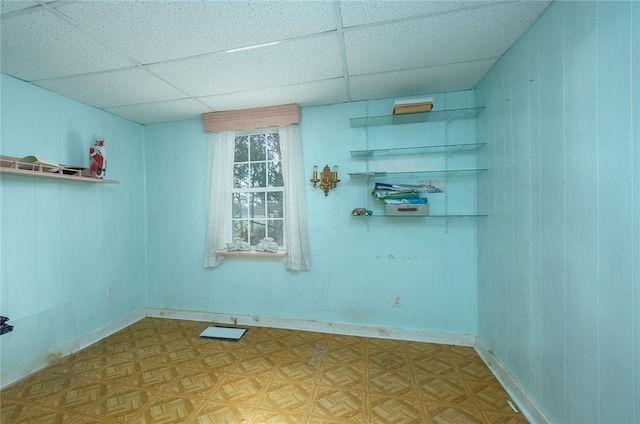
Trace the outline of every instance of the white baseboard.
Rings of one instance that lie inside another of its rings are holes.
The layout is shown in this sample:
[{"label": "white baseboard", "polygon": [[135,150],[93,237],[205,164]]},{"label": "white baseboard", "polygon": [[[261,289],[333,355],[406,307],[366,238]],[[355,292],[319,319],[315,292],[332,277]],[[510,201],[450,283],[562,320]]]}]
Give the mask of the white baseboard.
[{"label": "white baseboard", "polygon": [[550,420],[527,394],[526,392],[517,382],[500,362],[486,347],[476,336],[475,350],[505,389],[519,408],[521,413],[525,416],[530,423],[535,424],[551,424]]},{"label": "white baseboard", "polygon": [[326,333],[367,337],[393,339],[466,346],[475,346],[475,336],[470,334],[394,328],[324,322],[319,321],[238,315],[153,308],[147,308],[147,316],[209,322],[214,323],[279,328]]},{"label": "white baseboard", "polygon": [[94,332],[81,336],[77,339],[60,347],[55,347],[55,353],[49,352],[42,356],[24,363],[2,374],[0,381],[0,389],[3,389],[51,365],[53,361],[57,361],[71,354],[83,349],[100,340],[125,328],[142,319],[146,316],[146,311],[143,309],[112,323],[105,327]]}]

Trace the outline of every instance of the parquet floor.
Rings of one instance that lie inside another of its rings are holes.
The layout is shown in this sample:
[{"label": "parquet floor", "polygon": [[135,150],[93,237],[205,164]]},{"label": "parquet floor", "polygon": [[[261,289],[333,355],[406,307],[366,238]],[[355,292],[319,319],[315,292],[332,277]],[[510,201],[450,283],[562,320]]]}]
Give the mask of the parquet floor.
[{"label": "parquet floor", "polygon": [[203,424],[272,423],[344,424],[349,423],[511,423],[527,423],[523,415],[514,412],[508,404],[509,397],[472,348],[268,328],[250,327],[240,341],[230,342],[199,338],[199,334],[212,323],[152,318],[146,318],[129,327],[0,392],[0,420],[1,424],[90,423],[199,423]]}]

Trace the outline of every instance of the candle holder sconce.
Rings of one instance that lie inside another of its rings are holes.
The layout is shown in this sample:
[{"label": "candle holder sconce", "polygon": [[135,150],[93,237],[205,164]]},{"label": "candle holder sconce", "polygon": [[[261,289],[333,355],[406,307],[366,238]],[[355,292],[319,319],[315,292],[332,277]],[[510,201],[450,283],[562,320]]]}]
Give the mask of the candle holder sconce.
[{"label": "candle holder sconce", "polygon": [[332,171],[327,164],[324,168],[320,174],[320,178],[318,178],[318,167],[314,165],[313,170],[312,178],[310,181],[313,185],[314,188],[319,188],[324,191],[325,198],[328,194],[329,190],[336,188],[338,183],[341,181],[338,178],[338,167],[334,166]]}]

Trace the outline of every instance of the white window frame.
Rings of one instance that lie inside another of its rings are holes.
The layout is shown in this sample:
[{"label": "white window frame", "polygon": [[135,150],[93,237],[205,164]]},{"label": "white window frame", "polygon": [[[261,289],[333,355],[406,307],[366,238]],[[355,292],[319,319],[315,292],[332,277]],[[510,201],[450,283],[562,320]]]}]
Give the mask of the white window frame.
[{"label": "white window frame", "polygon": [[[279,218],[270,218],[265,214],[264,218],[265,224],[269,219],[282,221],[281,227],[282,231],[281,243],[277,243],[280,249],[286,249],[286,218],[284,212],[285,205],[284,200],[286,195],[284,183],[282,187],[253,187],[239,188],[235,187],[235,181],[232,180],[231,194],[232,198],[230,214],[231,218],[231,225],[228,230],[229,238],[233,239],[237,236],[234,232],[234,224],[239,221],[245,221],[249,223],[256,221],[253,217],[241,218],[234,217],[234,209],[233,196],[238,193],[270,193],[282,193],[282,209]],[[250,138],[251,136],[263,134],[276,134],[279,142],[279,131],[278,127],[269,127],[246,131],[235,131],[235,138],[246,136]],[[260,240],[253,240],[249,238],[251,248],[255,248],[257,244]],[[270,237],[267,226],[265,230],[266,237]],[[239,162],[242,163],[252,163],[250,157],[248,162]],[[234,161],[234,167],[238,163]],[[281,154],[280,161],[283,161]],[[265,163],[269,161],[265,158]],[[249,152],[252,150],[249,147]]]}]

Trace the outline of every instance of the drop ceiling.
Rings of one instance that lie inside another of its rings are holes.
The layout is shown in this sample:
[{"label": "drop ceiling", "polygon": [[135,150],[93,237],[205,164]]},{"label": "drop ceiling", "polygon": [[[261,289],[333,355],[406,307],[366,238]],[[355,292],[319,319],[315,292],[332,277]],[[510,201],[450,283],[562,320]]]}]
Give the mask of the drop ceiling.
[{"label": "drop ceiling", "polygon": [[133,121],[143,124],[198,118],[201,113],[295,103],[302,107],[471,89],[547,7],[551,0],[489,1],[444,1],[424,0],[402,1],[267,1],[22,1],[2,0],[0,72]]}]

